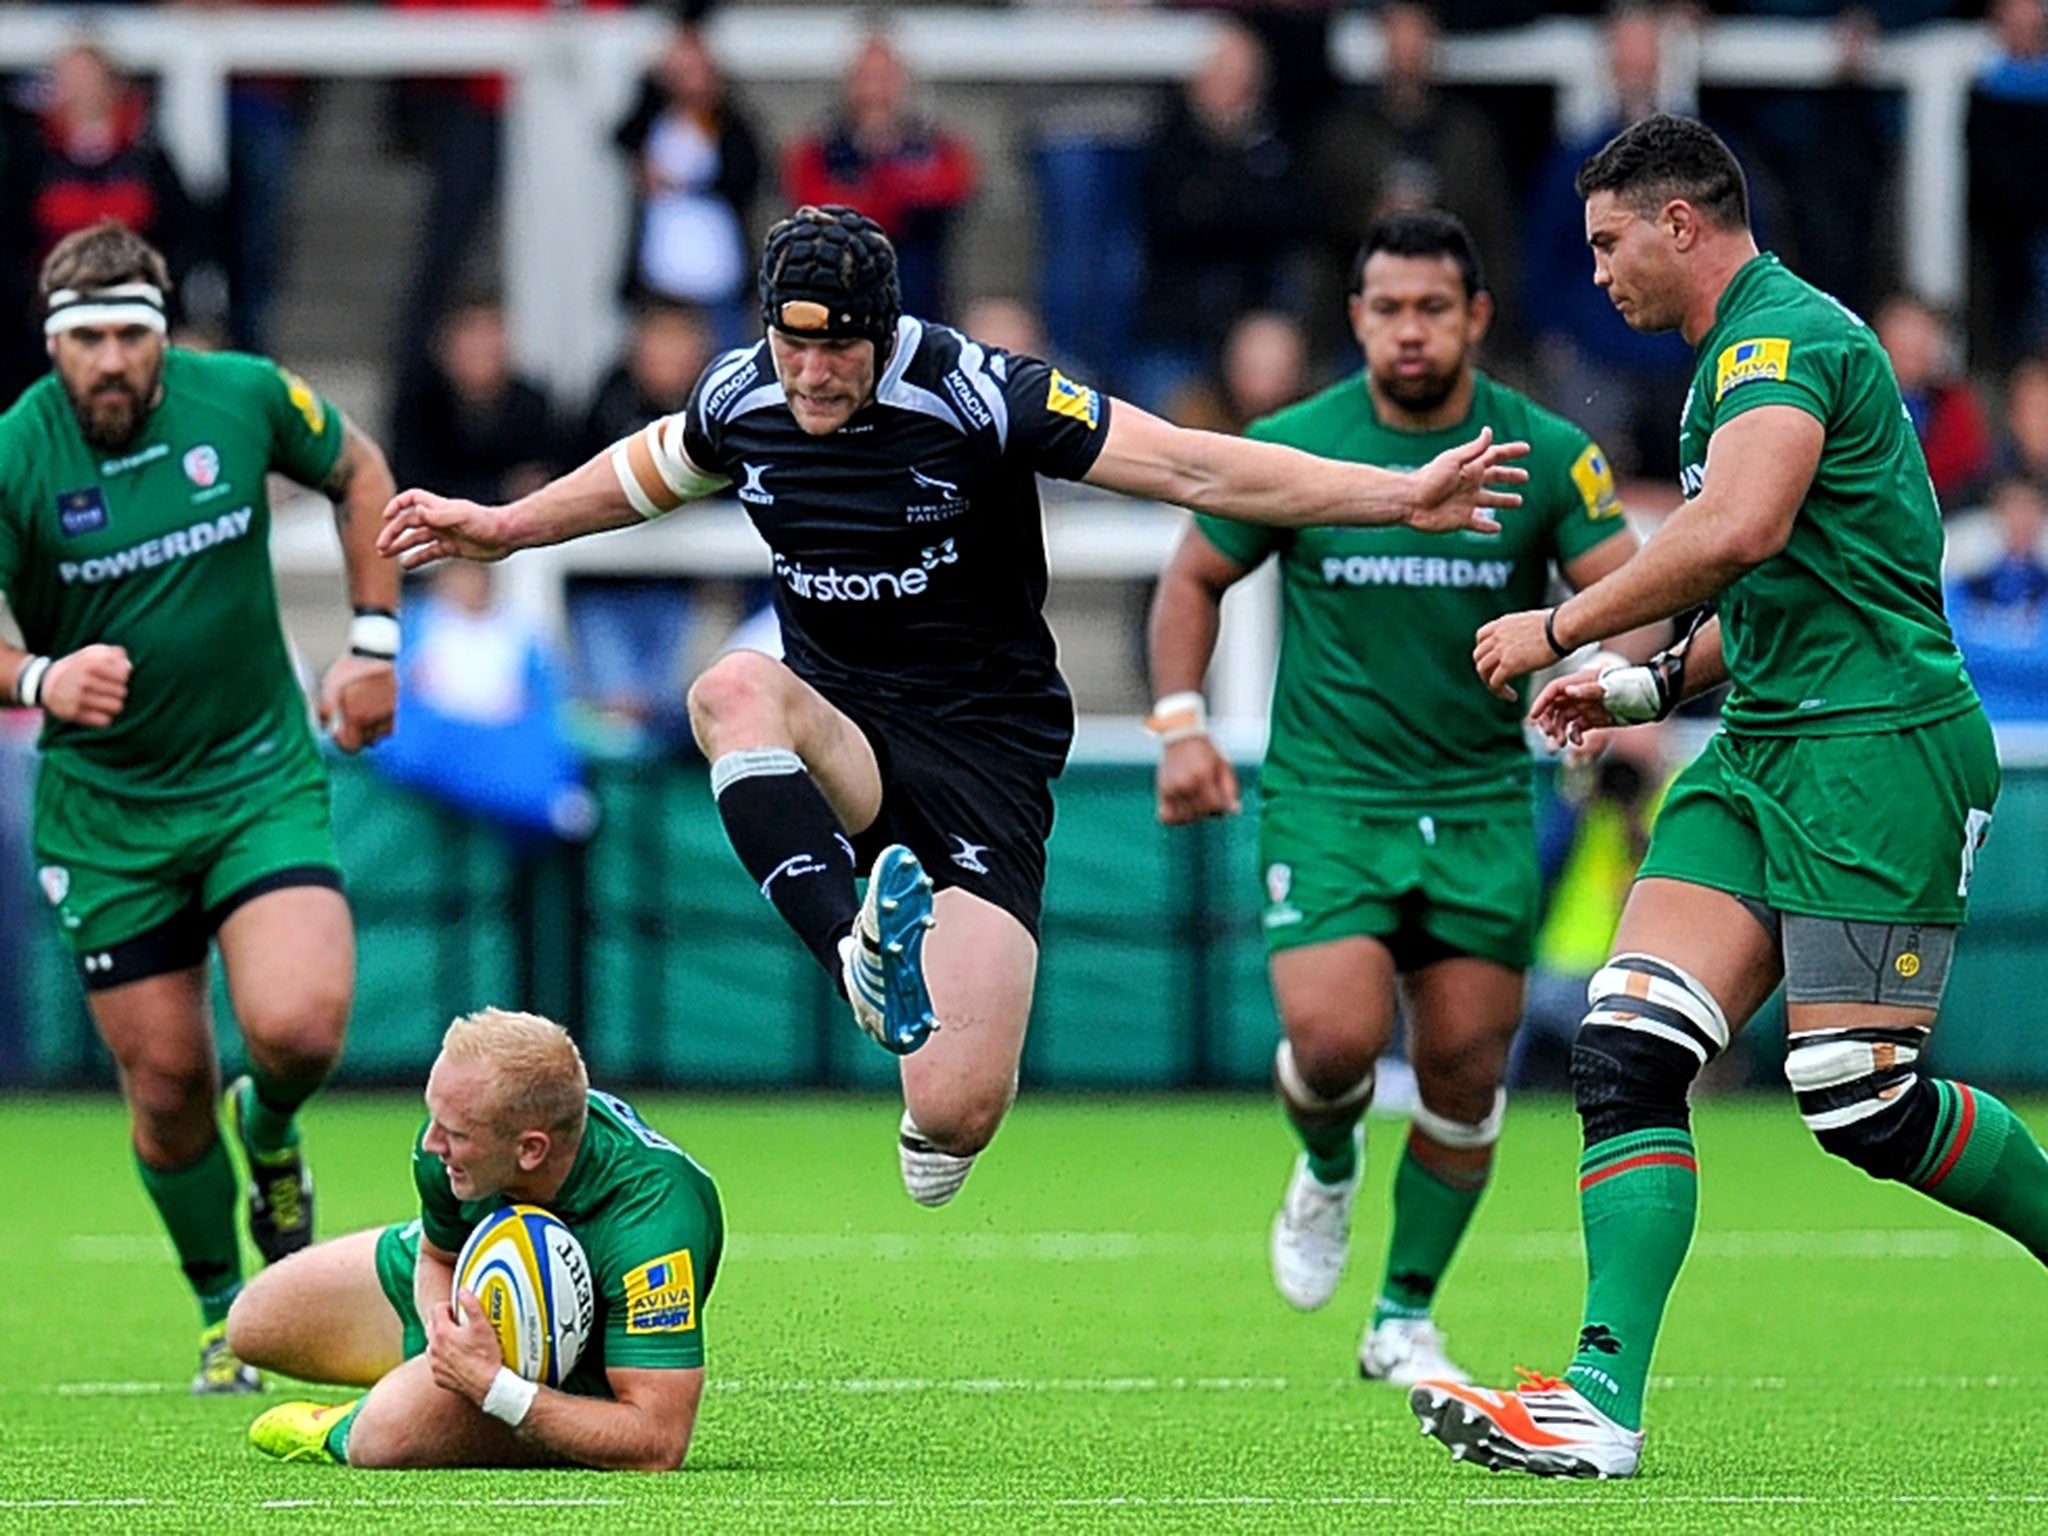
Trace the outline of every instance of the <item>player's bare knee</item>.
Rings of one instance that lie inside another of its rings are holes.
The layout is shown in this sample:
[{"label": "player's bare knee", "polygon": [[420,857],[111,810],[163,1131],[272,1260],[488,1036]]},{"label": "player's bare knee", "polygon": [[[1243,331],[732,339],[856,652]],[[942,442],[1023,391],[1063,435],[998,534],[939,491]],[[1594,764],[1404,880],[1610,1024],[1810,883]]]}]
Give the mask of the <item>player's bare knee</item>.
[{"label": "player's bare knee", "polygon": [[160,1170],[185,1166],[202,1156],[218,1135],[213,1076],[208,1070],[174,1071],[132,1067],[125,1075],[125,1091],[131,1114],[135,1144],[144,1162]]},{"label": "player's bare knee", "polygon": [[[764,744],[754,739],[787,713],[786,686],[789,674],[779,662],[756,651],[732,651],[715,662],[689,687],[686,703],[693,731],[708,755],[739,746]],[[736,739],[739,732],[751,739]]]},{"label": "player's bare knee", "polygon": [[266,1283],[273,1272],[264,1270],[247,1283],[233,1301],[227,1320],[227,1334],[230,1347],[243,1362],[262,1368],[273,1367],[279,1342],[278,1325],[282,1321],[281,1310],[272,1294],[276,1286]]},{"label": "player's bare knee", "polygon": [[945,1096],[906,1095],[906,1107],[921,1136],[937,1149],[962,1158],[980,1152],[992,1141],[1012,1102],[1013,1093],[979,1091]]},{"label": "player's bare knee", "polygon": [[[1327,1064],[1321,1079],[1313,1079],[1303,1070],[1294,1041],[1283,1038],[1275,1052],[1274,1077],[1276,1089],[1297,1123],[1342,1126],[1354,1122],[1370,1106],[1376,1086],[1376,1073],[1371,1056],[1343,1058],[1341,1062]],[[1362,1061],[1362,1067],[1342,1064]]]},{"label": "player's bare knee", "polygon": [[1290,1017],[1285,1045],[1293,1070],[1285,1073],[1276,1059],[1276,1075],[1283,1094],[1292,1098],[1291,1084],[1299,1084],[1313,1100],[1333,1103],[1343,1100],[1373,1076],[1378,1053],[1372,1041],[1351,1023],[1313,1017],[1298,1021]]},{"label": "player's bare knee", "polygon": [[340,1059],[346,1032],[347,1002],[314,998],[297,1002],[291,1009],[267,1010],[242,1024],[249,1052],[267,1074],[283,1082],[300,1083],[324,1080]]},{"label": "player's bare knee", "polygon": [[1447,1049],[1440,1043],[1427,1044],[1411,1036],[1410,1057],[1422,1101],[1443,1114],[1461,1122],[1478,1123],[1491,1113],[1495,1097],[1506,1076],[1506,1042],[1461,1041],[1462,1048]]}]

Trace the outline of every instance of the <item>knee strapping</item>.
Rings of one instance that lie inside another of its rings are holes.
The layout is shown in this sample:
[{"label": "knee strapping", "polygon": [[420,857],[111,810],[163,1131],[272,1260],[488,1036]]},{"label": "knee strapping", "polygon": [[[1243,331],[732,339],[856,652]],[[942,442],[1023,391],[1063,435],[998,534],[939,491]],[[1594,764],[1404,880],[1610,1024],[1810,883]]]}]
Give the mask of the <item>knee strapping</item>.
[{"label": "knee strapping", "polygon": [[1679,967],[1645,954],[1618,954],[1588,984],[1589,1009],[1570,1056],[1575,1099],[1589,1144],[1641,1130],[1666,1127],[1684,1129],[1688,1124],[1687,1096],[1694,1076],[1730,1038],[1724,1013],[1707,989]]},{"label": "knee strapping", "polygon": [[1939,1096],[1932,1083],[1919,1075],[1916,1064],[1929,1034],[1925,1027],[1829,1029],[1793,1037],[1784,1067],[1803,1119],[1823,1148],[1880,1179],[1904,1181],[1925,1152],[1939,1114]]},{"label": "knee strapping", "polygon": [[1443,1147],[1461,1150],[1474,1150],[1493,1146],[1498,1140],[1504,1120],[1505,1090],[1497,1088],[1491,1109],[1483,1119],[1474,1123],[1460,1122],[1436,1113],[1420,1102],[1415,1105],[1411,1115],[1412,1127],[1430,1140]]},{"label": "knee strapping", "polygon": [[1301,1074],[1290,1042],[1283,1038],[1276,1049],[1274,1072],[1282,1096],[1303,1111],[1313,1113],[1363,1112],[1371,1105],[1376,1085],[1376,1071],[1369,1066],[1359,1082],[1335,1096],[1325,1097],[1311,1088]]}]

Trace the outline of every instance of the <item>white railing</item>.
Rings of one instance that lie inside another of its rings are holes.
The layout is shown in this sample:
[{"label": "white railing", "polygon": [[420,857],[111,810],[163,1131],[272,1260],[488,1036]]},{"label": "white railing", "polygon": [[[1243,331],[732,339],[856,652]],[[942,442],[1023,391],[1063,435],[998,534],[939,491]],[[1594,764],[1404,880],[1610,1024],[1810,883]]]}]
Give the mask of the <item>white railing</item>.
[{"label": "white railing", "polygon": [[[513,77],[503,223],[508,302],[523,366],[570,396],[588,388],[610,356],[617,335],[613,287],[631,194],[608,135],[665,28],[655,14],[553,11],[538,16],[276,8],[229,10],[25,7],[0,5],[0,69],[35,67],[82,34],[99,41],[122,66],[159,77],[164,136],[183,173],[201,194],[221,187],[227,167],[226,82],[237,71],[376,77],[499,70]],[[910,65],[929,81],[1066,83],[1174,80],[1188,75],[1202,59],[1217,21],[1200,13],[1037,8],[1004,12],[933,7],[900,12],[893,30]],[[1966,267],[1963,130],[1969,82],[1990,46],[1981,25],[1954,23],[1916,29],[1879,45],[1868,78],[1903,90],[1906,103],[1904,255],[1908,281],[1941,303],[1962,297]],[[1700,85],[1800,85],[1830,80],[1837,59],[1826,23],[1730,21],[1672,30],[1663,90],[1674,106],[1691,102]],[[1454,36],[1443,45],[1443,75],[1451,82],[1549,84],[1557,89],[1560,128],[1582,130],[1602,114],[1600,29],[1591,21],[1557,18],[1505,32]],[[861,35],[862,10],[731,4],[715,15],[715,45],[736,79],[827,83],[837,78]],[[1332,58],[1342,74],[1368,79],[1379,70],[1379,33],[1368,17],[1349,16],[1332,30]]]},{"label": "white railing", "polygon": [[[613,354],[618,334],[614,284],[631,194],[609,134],[667,26],[653,13],[434,14],[362,10],[63,9],[0,4],[0,70],[35,67],[81,36],[97,42],[124,68],[157,76],[165,141],[196,192],[218,191],[227,170],[226,84],[236,71],[360,77],[504,71],[514,82],[508,109],[503,268],[520,365],[568,398],[585,390]],[[1180,80],[1202,61],[1218,22],[1203,13],[1039,8],[1002,12],[930,7],[897,13],[892,34],[915,72],[933,82],[1115,83]],[[1963,125],[1970,81],[1990,47],[1983,26],[1957,23],[1928,26],[1881,43],[1867,78],[1904,91],[1904,267],[1910,283],[1941,303],[1962,298],[1966,268]],[[735,511],[707,509],[604,539],[524,556],[506,569],[514,599],[548,619],[560,618],[562,578],[575,569],[659,569],[699,575],[767,572],[766,553]],[[1604,112],[1600,31],[1593,21],[1556,18],[1511,31],[1451,37],[1442,48],[1447,81],[1555,86],[1560,131],[1579,133]],[[1702,85],[1821,84],[1837,66],[1827,23],[1747,21],[1671,29],[1662,89],[1669,106],[1688,107]],[[739,81],[834,82],[862,36],[864,10],[746,4],[726,5],[711,24],[717,51]],[[1157,509],[1089,498],[1054,507],[1047,520],[1052,564],[1058,579],[1144,580],[1159,570],[1178,523]],[[1277,589],[1255,580],[1233,594],[1212,686],[1218,713],[1262,730],[1277,628]],[[1345,77],[1369,80],[1380,68],[1379,30],[1366,16],[1347,16],[1332,29],[1332,59]],[[281,521],[276,552],[286,566],[336,565],[332,534],[324,521]]]}]

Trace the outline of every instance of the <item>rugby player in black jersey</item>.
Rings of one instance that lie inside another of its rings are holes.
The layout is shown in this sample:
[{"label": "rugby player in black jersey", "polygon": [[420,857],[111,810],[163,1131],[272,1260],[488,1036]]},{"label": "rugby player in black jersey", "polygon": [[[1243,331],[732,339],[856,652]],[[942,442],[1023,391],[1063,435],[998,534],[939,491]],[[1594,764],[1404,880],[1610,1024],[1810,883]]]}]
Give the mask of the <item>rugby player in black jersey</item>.
[{"label": "rugby player in black jersey", "polygon": [[951,1199],[1012,1102],[1034,985],[1052,778],[1061,772],[1073,731],[1072,705],[1042,613],[1047,571],[1037,473],[1276,526],[1404,523],[1430,532],[1494,528],[1493,509],[1518,505],[1524,446],[1479,437],[1405,474],[1170,425],[1030,359],[901,312],[895,254],[881,228],[851,208],[804,206],[769,232],[759,282],[766,339],[718,358],[684,407],[517,502],[491,507],[408,489],[391,501],[379,547],[412,568],[443,557],[487,560],[654,517],[730,485],[771,548],[784,657],[728,652],[695,681],[687,703],[722,819],[741,862],[846,994],[860,1027],[902,1058],[901,1168],[908,1193],[927,1206]]}]

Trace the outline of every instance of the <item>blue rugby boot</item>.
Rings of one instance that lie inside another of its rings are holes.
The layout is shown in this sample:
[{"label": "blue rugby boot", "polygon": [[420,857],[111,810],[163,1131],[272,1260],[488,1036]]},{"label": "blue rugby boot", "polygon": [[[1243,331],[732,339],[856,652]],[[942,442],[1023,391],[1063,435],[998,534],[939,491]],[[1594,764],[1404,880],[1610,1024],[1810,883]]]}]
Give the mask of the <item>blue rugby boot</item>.
[{"label": "blue rugby boot", "polygon": [[855,1019],[864,1032],[893,1054],[908,1054],[920,1048],[938,1026],[931,1005],[922,967],[922,947],[926,931],[933,926],[933,882],[909,848],[894,843],[878,854],[852,934],[843,946],[843,979]]}]

